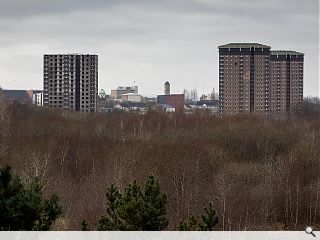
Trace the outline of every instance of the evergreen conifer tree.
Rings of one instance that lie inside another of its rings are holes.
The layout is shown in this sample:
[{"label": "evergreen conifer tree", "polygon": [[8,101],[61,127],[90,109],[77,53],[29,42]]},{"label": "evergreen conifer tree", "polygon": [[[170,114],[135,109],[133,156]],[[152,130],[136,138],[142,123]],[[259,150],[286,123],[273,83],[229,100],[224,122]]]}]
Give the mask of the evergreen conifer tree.
[{"label": "evergreen conifer tree", "polygon": [[121,193],[117,187],[113,185],[108,189],[106,194],[107,200],[107,212],[99,221],[98,226],[98,230],[115,230],[138,231],[156,231],[166,229],[168,222],[166,215],[166,210],[165,206],[167,197],[166,194],[162,193],[160,189],[159,182],[153,177],[149,177],[142,191],[141,188],[135,181],[131,184]]},{"label": "evergreen conifer tree", "polygon": [[11,174],[11,170],[8,165],[4,169],[0,169],[0,230],[8,231],[9,230],[13,231],[24,230],[38,230],[40,231],[49,230],[52,224],[62,213],[62,209],[59,204],[58,195],[53,195],[47,200],[43,198],[42,187],[36,179],[30,184],[26,186],[23,185],[19,177],[13,177]]},{"label": "evergreen conifer tree", "polygon": [[214,226],[218,223],[218,218],[214,209],[213,210],[212,202],[211,204],[210,202],[208,210],[207,208],[204,209],[206,214],[202,215],[202,222],[198,223],[195,217],[191,215],[186,221],[182,222],[180,222],[180,224],[178,228],[181,231],[213,231]]}]

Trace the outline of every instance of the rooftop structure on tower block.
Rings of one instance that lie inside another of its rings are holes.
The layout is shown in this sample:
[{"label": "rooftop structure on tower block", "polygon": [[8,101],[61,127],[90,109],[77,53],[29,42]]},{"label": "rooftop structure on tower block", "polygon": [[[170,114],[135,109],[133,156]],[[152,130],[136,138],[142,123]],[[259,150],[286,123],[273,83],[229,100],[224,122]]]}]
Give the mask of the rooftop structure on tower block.
[{"label": "rooftop structure on tower block", "polygon": [[219,50],[221,48],[247,48],[251,49],[252,47],[257,48],[261,48],[261,49],[263,48],[268,49],[272,48],[270,46],[258,43],[229,43],[227,44],[218,46]]}]

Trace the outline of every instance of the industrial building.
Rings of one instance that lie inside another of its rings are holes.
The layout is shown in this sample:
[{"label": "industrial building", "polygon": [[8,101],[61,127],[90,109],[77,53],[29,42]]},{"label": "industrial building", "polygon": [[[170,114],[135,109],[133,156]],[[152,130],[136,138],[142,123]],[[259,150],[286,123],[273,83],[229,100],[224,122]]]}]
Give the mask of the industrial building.
[{"label": "industrial building", "polygon": [[168,95],[158,95],[157,98],[157,103],[160,104],[166,104],[171,106],[175,108],[176,111],[181,110],[184,108],[184,94],[172,94]]},{"label": "industrial building", "polygon": [[184,98],[185,98],[184,94],[170,94],[170,84],[169,82],[165,82],[164,87],[164,95],[158,95],[157,98],[157,103],[160,104],[165,104],[175,108],[175,111],[182,111],[184,108]]}]

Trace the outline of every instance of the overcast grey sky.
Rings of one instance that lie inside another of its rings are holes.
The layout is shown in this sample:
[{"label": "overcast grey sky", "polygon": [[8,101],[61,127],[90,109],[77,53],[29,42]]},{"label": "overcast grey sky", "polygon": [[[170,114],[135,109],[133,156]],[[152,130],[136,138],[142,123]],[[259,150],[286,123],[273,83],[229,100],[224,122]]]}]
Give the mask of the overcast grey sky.
[{"label": "overcast grey sky", "polygon": [[295,50],[305,53],[304,95],[319,96],[319,0],[169,0],[0,0],[0,86],[9,89],[42,89],[42,69],[43,53],[90,53],[99,55],[99,86],[108,92],[120,85],[133,85],[134,80],[139,87],[139,92],[145,94],[159,94],[163,92],[163,83],[169,80],[173,93],[182,93],[183,89],[191,89],[198,86],[198,95],[202,94],[204,85],[206,94],[214,87],[218,91],[218,45],[230,42],[256,42],[269,45],[274,49]]}]

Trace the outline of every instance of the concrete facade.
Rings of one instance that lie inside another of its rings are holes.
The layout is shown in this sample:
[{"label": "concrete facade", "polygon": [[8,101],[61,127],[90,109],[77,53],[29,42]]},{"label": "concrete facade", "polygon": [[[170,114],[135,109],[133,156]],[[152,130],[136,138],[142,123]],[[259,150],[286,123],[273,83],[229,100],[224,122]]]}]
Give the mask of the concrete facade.
[{"label": "concrete facade", "polygon": [[98,74],[98,55],[70,54],[46,54],[44,57],[44,90],[43,105],[45,106],[86,112],[95,112],[97,108]]},{"label": "concrete facade", "polygon": [[271,51],[270,67],[271,85],[270,99],[271,105],[270,107],[271,113],[289,113],[295,110],[302,103],[303,99],[303,72],[304,56],[302,53],[291,51]]}]

